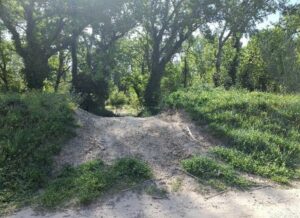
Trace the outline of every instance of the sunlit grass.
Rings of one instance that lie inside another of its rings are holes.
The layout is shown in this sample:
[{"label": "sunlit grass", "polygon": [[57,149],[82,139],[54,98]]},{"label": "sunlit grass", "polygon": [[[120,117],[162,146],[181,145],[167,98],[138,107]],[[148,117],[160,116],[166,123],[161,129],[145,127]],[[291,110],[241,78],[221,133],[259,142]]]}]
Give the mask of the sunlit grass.
[{"label": "sunlit grass", "polygon": [[192,88],[189,90],[180,91],[172,94],[166,99],[166,103],[169,107],[185,109],[198,123],[208,125],[210,132],[215,136],[223,140],[224,144],[230,147],[215,149],[213,152],[216,156],[242,171],[256,174],[273,179],[273,180],[286,183],[290,179],[296,176],[295,171],[299,164],[300,158],[300,95],[280,95],[256,92],[249,92],[241,90],[234,90],[228,91],[206,87],[207,88]]}]

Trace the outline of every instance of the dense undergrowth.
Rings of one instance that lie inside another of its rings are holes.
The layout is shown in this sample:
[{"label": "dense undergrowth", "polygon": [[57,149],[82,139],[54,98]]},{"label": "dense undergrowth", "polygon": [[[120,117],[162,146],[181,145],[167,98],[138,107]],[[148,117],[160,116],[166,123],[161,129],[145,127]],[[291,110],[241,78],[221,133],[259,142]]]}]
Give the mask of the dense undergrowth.
[{"label": "dense undergrowth", "polygon": [[63,142],[73,135],[75,124],[73,117],[74,104],[65,96],[61,95],[36,92],[22,94],[10,94],[0,95],[0,209],[13,202],[17,202],[24,197],[28,199],[31,193],[45,185],[50,175],[53,155],[59,151]]},{"label": "dense undergrowth", "polygon": [[299,174],[295,171],[299,167],[300,155],[300,99],[299,95],[280,95],[256,92],[251,93],[246,91],[238,90],[225,91],[224,89],[215,89],[208,87],[201,88],[192,88],[188,90],[179,91],[170,95],[166,100],[166,104],[170,107],[184,109],[191,115],[193,119],[203,125],[207,125],[212,134],[224,141],[225,147],[217,147],[211,151],[217,159],[218,158],[239,170],[263,176],[279,182],[286,183],[291,179],[296,178]]}]

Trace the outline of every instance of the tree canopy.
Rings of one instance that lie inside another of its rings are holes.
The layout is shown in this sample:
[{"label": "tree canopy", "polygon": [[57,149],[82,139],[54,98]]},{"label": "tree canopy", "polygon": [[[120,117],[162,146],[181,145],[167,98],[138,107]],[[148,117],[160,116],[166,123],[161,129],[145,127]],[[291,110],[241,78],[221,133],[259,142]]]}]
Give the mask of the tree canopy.
[{"label": "tree canopy", "polygon": [[[107,113],[105,106],[119,97],[117,93],[128,98],[125,102],[134,102],[135,107],[146,108],[153,112],[158,109],[163,95],[181,88],[200,83],[206,83],[221,86],[275,92],[299,92],[299,71],[300,67],[299,42],[300,25],[299,4],[290,5],[287,1],[265,0],[229,0],[224,1],[210,0],[145,0],[141,1],[117,0],[1,0],[0,5],[0,90],[24,91],[34,89],[50,91],[75,93],[79,97],[82,108],[97,113]],[[258,24],[264,21],[266,17],[273,13],[280,13],[280,21],[267,28],[258,28]]]}]

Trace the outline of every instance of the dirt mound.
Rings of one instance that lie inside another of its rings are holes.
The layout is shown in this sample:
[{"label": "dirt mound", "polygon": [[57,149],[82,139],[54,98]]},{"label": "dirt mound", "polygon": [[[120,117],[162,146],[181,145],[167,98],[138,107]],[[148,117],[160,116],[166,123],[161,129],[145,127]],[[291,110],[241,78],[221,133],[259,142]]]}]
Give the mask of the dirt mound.
[{"label": "dirt mound", "polygon": [[77,132],[77,136],[66,145],[60,154],[56,159],[57,169],[66,164],[77,165],[92,159],[100,159],[109,163],[118,158],[128,156],[132,156],[140,158],[148,162],[157,173],[163,172],[168,173],[172,172],[178,165],[180,160],[196,154],[203,154],[214,144],[211,139],[207,136],[197,127],[182,113],[165,113],[155,117],[143,118],[126,117],[110,118],[98,117],[81,110],[76,112],[81,127]]}]

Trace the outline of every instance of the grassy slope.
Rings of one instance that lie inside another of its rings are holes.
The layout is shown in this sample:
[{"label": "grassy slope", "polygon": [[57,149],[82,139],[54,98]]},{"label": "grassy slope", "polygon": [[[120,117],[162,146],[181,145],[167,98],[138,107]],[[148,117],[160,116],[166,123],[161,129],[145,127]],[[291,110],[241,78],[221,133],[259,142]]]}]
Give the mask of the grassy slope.
[{"label": "grassy slope", "polygon": [[58,152],[63,142],[73,135],[74,124],[73,113],[74,106],[68,98],[61,95],[34,92],[25,94],[12,94],[0,95],[0,190],[0,210],[13,202],[23,201],[25,197],[28,199],[32,192],[38,189],[44,185],[48,179],[51,171],[52,158],[54,154]]},{"label": "grassy slope", "polygon": [[279,95],[255,92],[251,93],[245,91],[239,90],[226,91],[222,89],[213,89],[208,87],[206,88],[193,88],[187,91],[181,91],[171,94],[166,100],[167,106],[178,108],[182,108],[191,114],[192,118],[202,124],[206,124],[214,135],[223,140],[228,147],[217,147],[211,151],[216,157],[228,163],[232,166],[240,170],[260,175],[281,182],[286,182],[295,176],[295,169],[299,165],[300,143],[300,99],[299,95]]},{"label": "grassy slope", "polygon": [[67,167],[55,178],[51,177],[52,166],[52,158],[58,152],[65,141],[72,136],[75,125],[73,117],[74,105],[68,98],[62,95],[33,92],[24,94],[12,94],[0,95],[0,212],[0,216],[8,213],[13,210],[26,204],[32,205],[33,204],[48,208],[55,208],[63,205],[75,200],[81,203],[88,203],[96,198],[106,191],[121,188],[127,188],[152,176],[150,169],[146,164],[138,160],[127,158],[116,161],[113,166],[108,166],[100,161],[94,161],[87,163],[75,168]]}]

